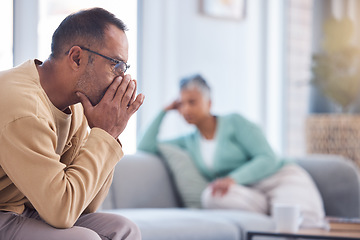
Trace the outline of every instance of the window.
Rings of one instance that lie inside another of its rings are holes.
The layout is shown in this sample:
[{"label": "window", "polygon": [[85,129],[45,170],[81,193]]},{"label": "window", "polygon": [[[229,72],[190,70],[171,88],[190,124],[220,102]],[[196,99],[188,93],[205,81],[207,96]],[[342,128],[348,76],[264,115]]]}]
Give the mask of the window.
[{"label": "window", "polygon": [[[109,0],[105,1],[91,0],[64,0],[60,1],[56,0],[40,0],[39,4],[38,47],[39,50],[38,57],[41,61],[49,57],[51,46],[51,38],[53,33],[60,23],[67,15],[85,8],[97,7],[101,7],[113,13],[125,23],[130,31],[126,32],[129,43],[129,59],[128,61],[131,66],[129,72],[134,79],[137,79],[136,74],[137,70],[136,65],[136,58],[137,54],[136,50],[137,44],[137,1],[119,0]],[[130,120],[124,132],[121,134],[120,139],[123,145],[124,152],[128,154],[136,152],[136,114]]]},{"label": "window", "polygon": [[13,1],[11,0],[5,0],[1,2],[0,15],[1,28],[0,49],[0,70],[10,69],[13,65],[13,56],[12,52],[13,46],[13,23],[12,25],[13,19]]}]

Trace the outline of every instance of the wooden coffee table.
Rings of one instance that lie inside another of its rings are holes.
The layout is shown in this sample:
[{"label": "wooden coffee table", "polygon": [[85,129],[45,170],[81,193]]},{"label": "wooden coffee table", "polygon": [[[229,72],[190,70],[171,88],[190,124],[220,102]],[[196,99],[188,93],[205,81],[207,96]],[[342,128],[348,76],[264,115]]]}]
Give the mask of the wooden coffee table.
[{"label": "wooden coffee table", "polygon": [[299,231],[295,233],[291,233],[271,231],[251,231],[247,232],[247,240],[252,240],[257,236],[279,237],[283,237],[295,239],[299,238],[308,239],[318,239],[349,240],[360,239],[360,231],[351,231],[353,232],[345,231],[329,231],[322,229],[300,229]]}]

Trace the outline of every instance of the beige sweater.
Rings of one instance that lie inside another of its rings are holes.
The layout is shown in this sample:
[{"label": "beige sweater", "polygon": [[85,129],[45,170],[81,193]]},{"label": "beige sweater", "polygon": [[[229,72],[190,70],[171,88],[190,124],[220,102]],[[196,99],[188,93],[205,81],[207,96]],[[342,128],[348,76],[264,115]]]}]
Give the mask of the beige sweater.
[{"label": "beige sweater", "polygon": [[[30,60],[11,70],[0,72],[0,210],[11,211],[21,214],[26,206],[35,208],[43,219],[52,226],[60,228],[66,228],[71,227],[82,213],[95,211],[105,198],[112,180],[114,167],[123,155],[121,147],[115,139],[104,131],[98,128],[93,128],[88,135],[87,124],[81,103],[70,107],[72,113],[67,115],[53,106],[40,84],[39,77],[34,61]],[[68,126],[63,132],[59,126]]]}]

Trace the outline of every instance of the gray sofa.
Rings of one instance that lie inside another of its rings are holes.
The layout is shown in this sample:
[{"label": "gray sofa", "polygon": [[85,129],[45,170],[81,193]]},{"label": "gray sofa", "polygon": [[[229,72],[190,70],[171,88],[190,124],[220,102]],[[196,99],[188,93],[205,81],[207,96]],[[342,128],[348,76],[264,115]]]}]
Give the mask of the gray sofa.
[{"label": "gray sofa", "polygon": [[[250,230],[265,230],[274,229],[274,222],[270,216],[238,210],[211,210],[182,208],[170,174],[160,157],[140,152],[133,155],[127,155],[117,164],[114,175],[113,183],[100,211],[110,212],[122,215],[134,221],[140,228],[144,240],[235,240],[246,239],[246,232]],[[360,186],[358,170],[353,163],[339,156],[327,155],[311,155],[295,160],[310,173],[318,187],[324,200],[326,214],[330,216],[355,217],[360,217]]]}]

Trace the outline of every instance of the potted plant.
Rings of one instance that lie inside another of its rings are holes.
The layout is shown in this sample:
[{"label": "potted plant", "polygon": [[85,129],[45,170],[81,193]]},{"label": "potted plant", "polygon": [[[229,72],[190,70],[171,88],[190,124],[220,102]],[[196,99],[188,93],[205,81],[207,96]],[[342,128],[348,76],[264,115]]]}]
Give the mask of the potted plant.
[{"label": "potted plant", "polygon": [[352,20],[348,18],[339,19],[331,18],[324,23],[324,31],[323,48],[321,52],[314,54],[312,70],[313,75],[312,82],[329,100],[340,107],[340,113],[334,114],[316,114],[308,117],[306,125],[307,149],[308,153],[321,153],[340,154],[353,160],[360,165],[360,116],[351,111],[359,98],[360,92],[360,49],[353,43],[354,37],[354,28]]},{"label": "potted plant", "polygon": [[354,35],[354,28],[352,20],[348,18],[340,19],[331,18],[325,22],[324,27],[323,51],[313,55],[313,63],[312,70],[313,76],[312,83],[329,99],[340,107],[342,113],[349,113],[351,108],[358,98],[360,90],[360,49],[353,43]]}]

